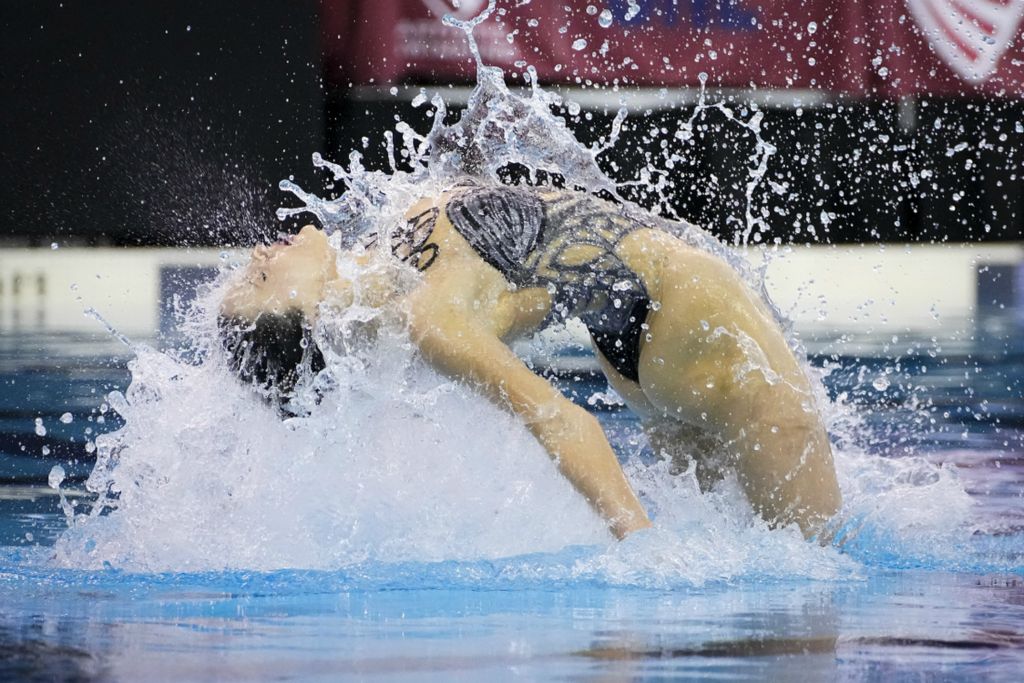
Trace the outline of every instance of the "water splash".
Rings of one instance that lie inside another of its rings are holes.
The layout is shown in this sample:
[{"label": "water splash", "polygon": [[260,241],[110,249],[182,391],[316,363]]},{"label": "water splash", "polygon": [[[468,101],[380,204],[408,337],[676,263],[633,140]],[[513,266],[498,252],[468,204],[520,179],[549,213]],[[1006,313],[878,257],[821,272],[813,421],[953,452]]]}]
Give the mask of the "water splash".
[{"label": "water splash", "polygon": [[68,523],[69,527],[73,527],[76,521],[76,518],[73,504],[68,500],[62,487],[66,477],[66,473],[63,467],[59,464],[53,466],[48,475],[48,486],[58,492],[61,509]]},{"label": "water splash", "polygon": [[[838,454],[848,554],[806,542],[796,529],[771,530],[751,510],[735,481],[726,481],[709,494],[700,493],[693,473],[672,474],[665,463],[651,461],[635,425],[616,437],[615,446],[629,458],[626,473],[654,518],[655,526],[616,544],[595,514],[556,471],[545,452],[518,421],[422,364],[402,326],[359,296],[346,311],[323,310],[316,332],[328,366],[300,392],[301,416],[282,420],[230,374],[217,343],[216,312],[226,275],[201,297],[184,328],[195,354],[172,354],[135,344],[131,387],[107,399],[126,422],[122,430],[96,438],[97,464],[86,485],[98,498],[88,513],[70,514],[72,524],[56,545],[55,561],[69,567],[118,567],[136,571],[372,567],[408,562],[463,562],[453,572],[482,572],[480,562],[505,557],[499,573],[539,580],[589,581],[619,585],[675,586],[746,577],[839,579],[860,571],[851,557],[877,560],[879,548],[906,557],[940,561],[953,552],[964,495],[950,472],[909,461],[888,463],[852,452]],[[388,139],[389,173],[367,170],[354,151],[345,167],[314,155],[313,162],[346,188],[340,199],[323,199],[288,180],[280,184],[304,205],[278,211],[281,218],[309,212],[321,222],[339,251],[365,231],[397,224],[402,207],[469,174],[497,183],[501,167],[521,163],[536,181],[541,171],[559,174],[569,185],[610,194],[647,220],[727,259],[763,292],[763,278],[705,233],[683,223],[657,219],[621,199],[620,186],[600,170],[599,157],[614,148],[627,114],[620,108],[605,139],[590,147],[580,144],[553,110],[564,102],[541,88],[530,68],[528,97],[509,92],[500,70],[482,63],[472,32],[495,8],[494,0],[473,20],[444,19],[467,34],[479,79],[460,121],[446,126],[444,100],[435,96],[433,129],[423,136],[401,121]],[[714,108],[755,135],[758,155],[747,184],[746,242],[764,223],[748,208],[774,149],[761,138],[760,112],[744,122],[722,103],[707,103],[702,92],[698,108],[681,130],[684,138],[702,113]],[[818,401],[834,421],[843,409],[828,402],[819,386]],[[378,328],[375,345],[357,343],[368,324]],[[342,253],[338,266],[343,274],[359,267]]]},{"label": "water splash", "polygon": [[[525,75],[531,87],[528,98],[510,92],[501,69],[483,63],[472,30],[493,13],[497,3],[493,0],[473,19],[461,20],[449,15],[444,18],[444,24],[464,31],[475,62],[477,81],[462,116],[450,126],[444,123],[448,109],[440,95],[431,99],[433,124],[427,135],[420,135],[404,121],[396,124],[399,144],[395,146],[393,132],[387,131],[389,173],[366,171],[357,152],[350,155],[348,168],[327,161],[317,154],[312,156],[315,167],[327,169],[347,189],[338,200],[325,200],[285,179],[279,187],[295,196],[304,206],[280,209],[277,216],[282,219],[304,213],[313,214],[328,233],[340,232],[342,245],[350,244],[372,225],[379,225],[380,212],[410,194],[420,196],[435,188],[442,189],[468,176],[495,183],[501,182],[499,171],[515,163],[525,168],[535,183],[541,171],[561,175],[566,184],[594,192],[604,191],[621,201],[617,186],[601,169],[597,159],[615,146],[627,114],[625,107],[619,109],[607,135],[591,147],[582,146],[563,119],[552,112],[565,104],[558,94],[541,89],[535,69],[529,66]],[[421,96],[413,104],[422,104],[426,98]]]}]

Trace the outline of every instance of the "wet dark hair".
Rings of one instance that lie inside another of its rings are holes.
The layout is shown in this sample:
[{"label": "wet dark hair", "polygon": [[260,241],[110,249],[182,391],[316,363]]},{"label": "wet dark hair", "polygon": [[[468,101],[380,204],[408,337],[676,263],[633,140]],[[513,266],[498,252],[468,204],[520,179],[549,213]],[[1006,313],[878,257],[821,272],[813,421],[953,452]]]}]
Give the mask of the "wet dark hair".
[{"label": "wet dark hair", "polygon": [[271,403],[287,414],[284,405],[293,397],[296,384],[304,373],[314,374],[324,369],[326,360],[313,339],[311,327],[302,311],[293,309],[281,314],[264,312],[259,314],[254,320],[240,316],[219,316],[218,323],[222,344],[228,355],[229,366],[244,383],[252,385]]}]

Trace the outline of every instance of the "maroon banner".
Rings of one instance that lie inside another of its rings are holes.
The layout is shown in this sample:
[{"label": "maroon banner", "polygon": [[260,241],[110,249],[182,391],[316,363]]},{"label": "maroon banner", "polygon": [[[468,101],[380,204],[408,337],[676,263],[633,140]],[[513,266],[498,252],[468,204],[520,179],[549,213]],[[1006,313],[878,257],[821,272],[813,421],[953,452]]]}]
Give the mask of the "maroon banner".
[{"label": "maroon banner", "polygon": [[[1020,39],[1024,0],[615,0],[498,0],[498,12],[476,29],[475,34],[485,62],[503,68],[513,80],[531,64],[545,83],[667,87],[696,86],[700,72],[708,73],[708,85],[733,88],[810,89],[854,95],[904,96],[922,94],[1020,96],[1024,91],[1024,45]],[[481,12],[487,0],[461,0],[456,10],[450,0],[325,0],[323,20],[326,78],[335,86],[473,82],[473,62],[461,31],[442,25],[440,17],[448,12],[464,20]]]},{"label": "maroon banner", "polygon": [[890,96],[905,96],[925,93],[943,95],[993,95],[1003,97],[1020,97],[1024,92],[1024,39],[1021,35],[1024,15],[1024,0],[874,0],[874,37],[872,55],[873,92]]}]

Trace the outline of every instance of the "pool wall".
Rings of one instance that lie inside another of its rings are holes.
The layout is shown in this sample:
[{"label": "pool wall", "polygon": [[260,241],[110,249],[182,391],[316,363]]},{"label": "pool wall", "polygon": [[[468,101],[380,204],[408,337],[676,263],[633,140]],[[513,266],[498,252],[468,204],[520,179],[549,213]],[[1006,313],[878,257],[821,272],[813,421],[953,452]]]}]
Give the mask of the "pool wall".
[{"label": "pool wall", "polygon": [[[767,289],[779,309],[794,322],[798,332],[884,330],[924,332],[942,327],[951,319],[964,319],[991,309],[1020,307],[1024,300],[1024,244],[1008,244],[800,246],[744,249],[745,256],[755,264],[767,259]],[[237,250],[156,248],[0,248],[0,330],[7,332],[102,332],[96,320],[82,313],[91,306],[122,334],[141,339],[172,331],[174,306],[189,302],[197,284],[213,279],[222,263],[237,263],[244,253]]]}]

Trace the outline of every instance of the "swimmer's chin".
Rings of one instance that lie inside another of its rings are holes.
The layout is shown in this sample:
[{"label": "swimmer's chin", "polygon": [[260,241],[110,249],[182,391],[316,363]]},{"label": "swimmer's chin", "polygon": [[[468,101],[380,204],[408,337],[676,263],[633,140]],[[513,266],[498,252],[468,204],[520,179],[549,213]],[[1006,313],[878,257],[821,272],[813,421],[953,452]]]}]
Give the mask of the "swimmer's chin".
[{"label": "swimmer's chin", "polygon": [[249,262],[232,277],[221,303],[220,312],[223,317],[255,319],[262,314],[286,315],[297,309],[310,320],[314,317],[327,285],[338,277],[336,264],[337,253],[330,245],[324,233],[313,226],[306,226],[295,236],[268,246],[260,245],[253,249]]}]

